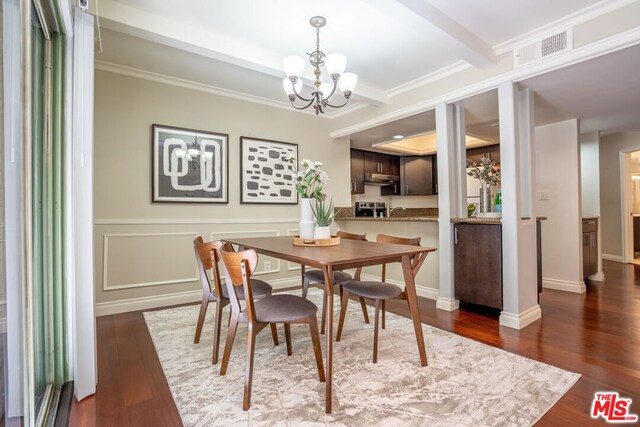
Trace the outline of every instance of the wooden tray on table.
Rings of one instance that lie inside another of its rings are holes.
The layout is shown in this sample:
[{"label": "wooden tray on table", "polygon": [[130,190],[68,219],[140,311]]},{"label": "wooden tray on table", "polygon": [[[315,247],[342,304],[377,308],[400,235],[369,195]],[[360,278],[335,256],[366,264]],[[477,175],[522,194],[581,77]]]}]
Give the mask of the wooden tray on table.
[{"label": "wooden tray on table", "polygon": [[333,236],[327,239],[303,239],[298,236],[293,236],[293,245],[297,246],[314,247],[326,247],[335,246],[340,244],[340,236]]}]

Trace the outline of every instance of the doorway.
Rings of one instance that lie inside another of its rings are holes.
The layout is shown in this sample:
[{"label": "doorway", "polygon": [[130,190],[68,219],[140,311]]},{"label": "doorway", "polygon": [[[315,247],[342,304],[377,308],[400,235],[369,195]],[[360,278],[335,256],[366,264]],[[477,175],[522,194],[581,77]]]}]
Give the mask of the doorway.
[{"label": "doorway", "polygon": [[621,196],[622,228],[623,262],[640,265],[640,147],[636,147],[629,151],[621,152]]}]

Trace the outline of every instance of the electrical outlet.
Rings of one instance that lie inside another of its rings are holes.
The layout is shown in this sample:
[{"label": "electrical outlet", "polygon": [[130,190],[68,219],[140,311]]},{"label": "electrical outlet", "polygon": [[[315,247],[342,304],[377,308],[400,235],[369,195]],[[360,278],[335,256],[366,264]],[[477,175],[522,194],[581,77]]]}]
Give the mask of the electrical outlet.
[{"label": "electrical outlet", "polygon": [[540,191],[542,192],[538,192],[537,195],[538,200],[548,200],[549,198],[549,192],[545,191]]},{"label": "electrical outlet", "polygon": [[271,270],[271,262],[269,261],[265,261],[264,264],[264,269],[268,271],[269,270]]}]

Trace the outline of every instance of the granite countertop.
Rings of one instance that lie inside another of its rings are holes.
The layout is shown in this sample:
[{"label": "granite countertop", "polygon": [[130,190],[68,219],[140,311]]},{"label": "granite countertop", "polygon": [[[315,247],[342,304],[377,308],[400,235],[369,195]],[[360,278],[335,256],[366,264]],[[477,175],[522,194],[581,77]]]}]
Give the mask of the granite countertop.
[{"label": "granite countertop", "polygon": [[[472,217],[470,218],[451,218],[451,223],[463,223],[484,224],[502,224],[502,218],[480,218]],[[547,220],[547,217],[541,216],[535,218],[538,221],[542,221]],[[530,218],[521,218],[525,220]]]},{"label": "granite countertop", "polygon": [[[581,219],[586,220],[598,220],[599,218],[599,216],[593,216],[591,217],[584,217]],[[640,216],[640,214],[633,214],[634,217],[639,216]]]},{"label": "granite countertop", "polygon": [[438,217],[418,217],[398,216],[386,217],[382,218],[366,217],[352,217],[336,217],[334,221],[361,221],[384,222],[438,222]]}]

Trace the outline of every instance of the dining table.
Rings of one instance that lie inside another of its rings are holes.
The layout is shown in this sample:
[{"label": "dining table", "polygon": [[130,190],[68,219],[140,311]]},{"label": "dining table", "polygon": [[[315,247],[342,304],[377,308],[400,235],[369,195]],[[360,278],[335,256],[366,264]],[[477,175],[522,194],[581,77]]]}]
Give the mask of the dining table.
[{"label": "dining table", "polygon": [[333,271],[400,262],[402,267],[406,296],[415,333],[421,366],[427,366],[427,359],[416,291],[415,277],[429,252],[434,252],[437,248],[343,239],[336,246],[295,246],[291,236],[270,237],[228,238],[225,241],[246,249],[252,249],[263,255],[295,263],[305,266],[321,269],[324,273],[324,281],[326,292],[327,325],[326,329],[325,398],[325,410],[328,415],[332,410],[333,333],[333,275]]}]

